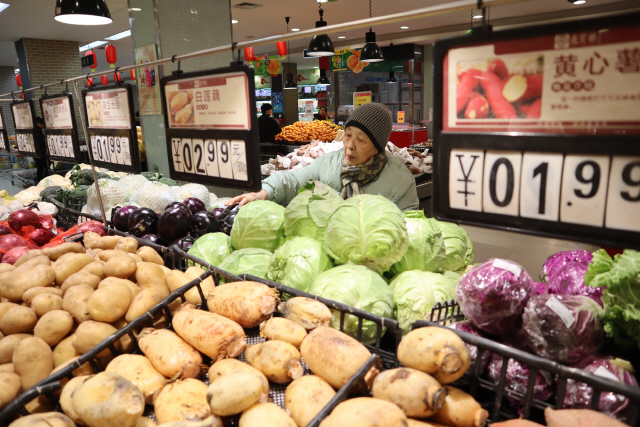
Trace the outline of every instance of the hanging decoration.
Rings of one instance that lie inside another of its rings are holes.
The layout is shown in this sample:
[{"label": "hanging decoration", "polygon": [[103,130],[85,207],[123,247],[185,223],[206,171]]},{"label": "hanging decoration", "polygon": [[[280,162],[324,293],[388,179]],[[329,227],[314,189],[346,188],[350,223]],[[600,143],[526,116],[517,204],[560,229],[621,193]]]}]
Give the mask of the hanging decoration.
[{"label": "hanging decoration", "polygon": [[250,62],[254,61],[255,57],[254,56],[254,52],[253,47],[244,48],[245,61]]},{"label": "hanging decoration", "polygon": [[87,78],[86,83],[88,87],[92,87],[94,86],[94,82],[93,78]]},{"label": "hanging decoration", "polygon": [[107,63],[111,64],[110,65],[110,68],[114,68],[117,61],[117,55],[116,48],[110,43],[106,46],[105,51]]},{"label": "hanging decoration", "polygon": [[19,89],[21,90],[22,88],[22,83],[21,76],[18,72],[18,74],[16,74],[16,81]]},{"label": "hanging decoration", "polygon": [[89,67],[91,72],[95,72],[97,64],[97,57],[95,53],[91,50],[89,50],[85,55],[85,56],[89,56],[93,55],[93,67]]},{"label": "hanging decoration", "polygon": [[107,75],[103,75],[102,77],[101,75],[101,80],[103,85],[108,85],[108,77]]},{"label": "hanging decoration", "polygon": [[280,41],[276,43],[276,44],[278,55],[282,58],[280,59],[284,59],[287,54],[288,50],[287,49],[287,43],[284,41]]},{"label": "hanging decoration", "polygon": [[114,72],[114,81],[117,83],[121,83],[122,81],[121,73],[120,72],[116,72],[115,74]]},{"label": "hanging decoration", "polygon": [[136,79],[136,77],[135,70],[130,70],[130,76],[133,81],[137,80]]}]

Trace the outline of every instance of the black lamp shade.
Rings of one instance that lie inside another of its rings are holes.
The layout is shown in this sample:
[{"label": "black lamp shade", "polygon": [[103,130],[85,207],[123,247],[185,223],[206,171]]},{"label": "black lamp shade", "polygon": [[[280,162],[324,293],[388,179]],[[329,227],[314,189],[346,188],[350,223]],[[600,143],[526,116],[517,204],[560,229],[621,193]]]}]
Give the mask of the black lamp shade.
[{"label": "black lamp shade", "polygon": [[318,79],[316,84],[319,85],[329,85],[331,84],[329,80],[326,75],[326,70],[322,69],[320,71],[320,76]]},{"label": "black lamp shade", "polygon": [[[310,42],[307,53],[310,56],[318,57],[325,56],[335,56],[335,50],[333,44],[331,40],[327,34],[320,34],[314,36]],[[322,20],[320,21],[316,21],[316,28],[324,27],[328,24]]]},{"label": "black lamp shade", "polygon": [[284,89],[297,89],[297,86],[293,79],[292,73],[290,72],[287,73],[287,78],[285,84]]},{"label": "black lamp shade", "polygon": [[55,15],[55,20],[64,23],[78,25],[104,25],[113,22],[108,8],[106,4],[105,0],[56,0]]},{"label": "black lamp shade", "polygon": [[378,62],[385,61],[381,50],[376,42],[375,36],[375,32],[370,31],[366,33],[366,43],[364,47],[361,52],[359,61],[364,62]]},{"label": "black lamp shade", "polygon": [[397,83],[397,79],[395,78],[394,73],[395,72],[391,71],[389,73],[389,78],[387,79],[387,83]]}]

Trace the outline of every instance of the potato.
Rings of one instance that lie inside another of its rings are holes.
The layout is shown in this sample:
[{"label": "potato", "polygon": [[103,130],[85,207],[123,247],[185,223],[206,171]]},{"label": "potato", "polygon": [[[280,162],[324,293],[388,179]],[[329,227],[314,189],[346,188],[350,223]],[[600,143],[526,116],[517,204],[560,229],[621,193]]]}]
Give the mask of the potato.
[{"label": "potato", "polygon": [[84,272],[86,272],[94,275],[99,277],[101,281],[102,280],[106,277],[104,273],[104,263],[101,261],[95,261],[89,264],[88,264],[79,271]]},{"label": "potato", "polygon": [[71,287],[79,285],[87,285],[96,290],[101,281],[100,277],[88,272],[83,269],[69,276],[64,282],[61,286],[61,290],[63,294]]},{"label": "potato", "polygon": [[75,377],[70,380],[63,386],[59,402],[63,412],[71,419],[77,424],[82,424],[82,421],[77,413],[73,407],[72,400],[73,393],[85,382],[92,376],[86,375],[84,376],[79,376]]},{"label": "potato", "polygon": [[141,350],[149,360],[155,369],[166,377],[171,378],[178,376],[182,378],[195,378],[199,375],[202,362],[202,357],[199,352],[181,338],[175,333],[166,329],[155,330],[151,328],[144,328],[138,338],[138,344]]},{"label": "potato", "polygon": [[332,316],[331,312],[327,306],[318,301],[304,297],[295,297],[279,304],[278,311],[286,318],[300,324],[308,330],[312,330],[321,326],[329,326]]},{"label": "potato", "polygon": [[124,279],[128,278],[135,273],[137,266],[135,261],[130,256],[125,255],[123,256],[116,256],[108,260],[105,265],[104,269],[106,277],[118,277]]},{"label": "potato", "polygon": [[34,329],[34,336],[41,338],[50,346],[52,347],[58,344],[70,332],[73,327],[73,320],[70,314],[62,310],[52,310],[43,315],[38,321]]},{"label": "potato", "polygon": [[67,416],[58,412],[52,411],[53,412],[37,413],[22,417],[11,423],[8,427],[75,427],[74,422]]},{"label": "potato", "polygon": [[[136,427],[157,427],[157,426],[156,422],[146,417],[141,417],[138,421],[136,425]],[[219,426],[222,427],[222,425]]]},{"label": "potato", "polygon": [[0,304],[0,323],[7,310],[8,312],[11,308],[19,306],[20,305],[12,302],[3,302],[1,303]]},{"label": "potato", "polygon": [[470,365],[470,356],[462,339],[452,331],[443,327],[425,327],[416,329],[408,333],[401,341],[397,351],[398,359],[403,366],[414,368],[432,375],[440,384],[446,384],[456,381],[466,372]]},{"label": "potato", "polygon": [[50,266],[51,262],[46,255],[42,254],[41,256],[36,256],[31,258],[27,260],[14,270],[14,272],[19,271],[29,271],[39,265],[43,265]]},{"label": "potato", "polygon": [[15,371],[12,363],[8,363],[0,365],[0,372],[4,373],[5,372],[15,373]]},{"label": "potato", "polygon": [[15,348],[19,342],[27,338],[32,337],[32,335],[28,334],[13,334],[0,339],[0,364],[6,364],[12,362],[13,353]]},{"label": "potato", "polygon": [[126,284],[118,283],[113,284],[97,289],[92,293],[87,302],[87,311],[93,320],[110,323],[118,320],[126,314],[133,298],[131,290]]},{"label": "potato", "polygon": [[130,290],[132,294],[132,298],[143,290],[135,283],[127,279],[123,279],[115,277],[108,277],[103,280],[99,284],[98,288],[102,288],[110,285],[116,283],[123,284],[127,286]]},{"label": "potato", "polygon": [[[203,274],[204,274],[206,270],[197,266],[191,266],[185,271],[185,275],[189,282],[198,278]],[[200,286],[205,297],[206,298],[211,291],[215,288],[214,278],[210,276],[201,282]],[[185,296],[188,301],[196,305],[201,303],[202,301],[199,293],[197,287],[193,287],[193,288],[186,292]]]},{"label": "potato", "polygon": [[0,274],[11,271],[15,269],[14,265],[6,263],[0,263]]},{"label": "potato", "polygon": [[184,308],[175,313],[172,323],[175,331],[181,337],[188,343],[215,361],[228,357],[235,357],[242,353],[246,344],[244,331],[241,326],[231,320],[217,314],[195,309]]},{"label": "potato", "polygon": [[34,337],[29,337],[19,342],[15,348],[13,353],[12,362],[14,366],[15,373],[19,375],[21,379],[22,389],[25,391],[50,375],[53,368],[53,354],[48,344],[40,338]]},{"label": "potato", "polygon": [[207,385],[196,379],[188,378],[170,383],[163,387],[154,402],[154,410],[156,418],[159,424],[173,421],[188,420],[195,421],[205,419],[212,415],[211,408],[207,400],[207,393],[208,389]]},{"label": "potato", "polygon": [[83,254],[77,253],[65,258],[62,262],[60,260],[56,262],[55,271],[55,282],[57,286],[61,286],[68,277],[77,272],[90,263],[94,262],[94,258],[87,254]]},{"label": "potato", "polygon": [[160,255],[152,248],[148,246],[144,246],[137,249],[136,253],[143,261],[150,262],[161,265],[164,265],[164,261]]},{"label": "potato", "polygon": [[304,372],[299,351],[291,344],[281,341],[274,340],[263,343],[254,345],[249,345],[245,350],[245,356],[250,365],[264,373],[270,381],[280,384],[284,384],[302,376]]},{"label": "potato", "polygon": [[37,317],[42,317],[47,313],[54,310],[62,310],[62,297],[57,295],[47,293],[43,293],[36,296],[33,300],[31,306]]},{"label": "potato", "polygon": [[290,343],[295,347],[299,349],[302,341],[307,335],[307,330],[300,324],[282,317],[273,317],[260,325],[260,336],[268,339],[269,340],[278,340]]},{"label": "potato", "polygon": [[401,408],[408,417],[419,418],[428,418],[443,407],[447,391],[434,378],[427,374],[411,368],[397,368],[385,371],[379,374],[373,382],[372,391],[373,397],[391,402]]},{"label": "potato", "polygon": [[22,297],[22,301],[26,304],[30,306],[32,305],[32,302],[35,297],[41,294],[49,294],[58,296],[62,297],[63,293],[60,288],[52,287],[36,287],[28,290],[24,293]]},{"label": "potato", "polygon": [[137,267],[135,274],[136,281],[138,286],[143,289],[158,287],[167,287],[167,282],[165,273],[159,265],[151,262],[141,262]]},{"label": "potato", "polygon": [[[111,325],[107,323],[98,322],[89,320],[80,324],[74,334],[72,344],[75,349],[82,354],[87,353],[105,339],[117,332],[117,329]],[[109,356],[111,352],[109,348],[106,348],[96,355],[96,357],[101,358]],[[120,349],[120,341],[115,341],[114,345],[116,349]]]},{"label": "potato", "polygon": [[141,258],[141,257],[134,253],[128,253],[128,256],[132,258],[133,258],[136,263],[137,264],[145,261]]},{"label": "potato", "polygon": [[211,383],[212,383],[224,376],[235,374],[251,374],[256,375],[262,379],[263,385],[263,393],[259,401],[262,402],[269,402],[269,382],[266,376],[262,372],[248,364],[232,358],[230,359],[225,359],[215,362],[210,368],[208,372],[208,377]]},{"label": "potato", "polygon": [[71,314],[75,321],[79,324],[91,319],[87,307],[87,303],[94,290],[94,289],[87,285],[77,285],[79,286],[74,286],[68,289],[63,298],[62,308]]},{"label": "potato", "polygon": [[[71,365],[76,368],[72,370],[73,377],[77,377],[86,376],[92,375],[96,373],[93,368],[89,362],[85,362],[84,364],[80,365],[78,361],[79,357],[75,357],[71,359],[66,361],[54,369],[51,374],[52,375],[57,372],[66,368],[67,366]],[[63,387],[69,382],[69,378],[63,377],[60,381],[61,387]]]},{"label": "potato", "polygon": [[167,277],[172,271],[175,271],[163,265],[160,265],[161,268]]},{"label": "potato", "polygon": [[347,426],[370,427],[407,427],[407,418],[400,408],[389,402],[379,399],[367,397],[359,397],[344,401],[337,406],[330,415],[321,422],[320,427],[343,427]]},{"label": "potato", "polygon": [[452,386],[445,386],[447,393],[444,404],[441,409],[434,414],[431,418],[435,422],[454,427],[480,427],[484,426],[488,417],[488,412],[479,405],[472,396]]},{"label": "potato", "polygon": [[[121,236],[100,236],[95,233],[96,237],[92,235],[88,236],[88,233],[85,233],[84,240],[85,247],[88,249],[94,249],[111,250],[115,248],[117,244],[122,238]],[[87,237],[90,237],[88,242]]]},{"label": "potato", "polygon": [[20,333],[31,333],[37,321],[37,317],[34,311],[30,308],[23,306],[18,306],[12,308],[5,313],[0,324],[0,328],[4,335],[8,335]]},{"label": "potato", "polygon": [[334,397],[336,393],[332,387],[323,379],[315,375],[308,375],[295,379],[286,389],[284,403],[291,416],[300,427],[306,427],[311,421],[329,402]]},{"label": "potato", "polygon": [[261,283],[253,282],[238,282],[236,283],[228,283],[217,286],[207,295],[207,302],[209,311],[228,318],[236,322],[241,326],[245,328],[253,328],[269,318],[275,310],[278,300],[277,290]]},{"label": "potato", "polygon": [[12,372],[0,372],[0,409],[4,408],[6,405],[16,399],[20,393],[21,387],[21,381],[20,377],[16,374]]},{"label": "potato", "polygon": [[125,317],[128,322],[131,322],[146,313],[154,306],[164,300],[169,294],[168,288],[156,287],[142,290],[134,297],[128,309]]},{"label": "potato", "polygon": [[211,416],[201,421],[176,421],[162,424],[162,427],[223,427],[223,422],[219,417],[215,416]]},{"label": "potato", "polygon": [[72,404],[75,411],[83,422],[92,427],[108,427],[112,426],[129,427],[135,427],[144,410],[144,397],[139,389],[128,380],[118,375],[107,372],[101,372],[90,378],[79,386],[72,395]]},{"label": "potato", "polygon": [[70,337],[65,338],[58,343],[55,347],[53,351],[54,367],[58,367],[66,361],[76,357],[81,356],[81,353],[76,350],[72,343],[73,341],[73,335],[68,336]]},{"label": "potato", "polygon": [[251,427],[255,426],[268,427],[298,427],[295,421],[282,409],[277,405],[273,403],[257,403],[242,413],[239,422],[239,427]]},{"label": "potato", "polygon": [[[37,397],[24,405],[26,411],[32,414],[41,414],[54,411],[55,409],[54,405],[45,398]],[[44,425],[48,427],[50,425],[46,424]]]},{"label": "potato", "polygon": [[97,256],[99,260],[106,263],[107,262],[112,258],[113,258],[117,256],[129,256],[130,254],[126,252],[125,251],[112,249],[113,250],[104,250],[99,252]]},{"label": "potato", "polygon": [[28,290],[35,287],[47,287],[53,284],[56,276],[54,270],[51,266],[43,265],[39,265],[28,271],[12,271],[0,277],[0,295],[12,301],[17,301],[21,300],[23,294]]},{"label": "potato", "polygon": [[259,401],[263,392],[263,385],[262,380],[258,376],[251,374],[232,374],[223,377],[210,384],[206,397],[213,414],[221,416],[228,416],[237,414],[247,409]]},{"label": "potato", "polygon": [[[81,244],[74,242],[66,242],[68,243],[63,243],[57,246],[43,249],[44,253],[48,256],[51,261],[55,261],[59,259],[63,255],[67,253],[85,253],[85,248]],[[86,239],[86,233],[85,236]]]},{"label": "potato", "polygon": [[[18,258],[18,260],[12,265],[16,268],[20,266],[26,262],[34,258],[42,256],[47,256],[45,252],[46,251],[44,251],[40,249],[34,249],[28,251]],[[50,262],[49,264],[46,265],[50,265]]]},{"label": "potato", "polygon": [[115,250],[121,250],[128,253],[135,253],[138,248],[138,242],[135,238],[131,237],[125,237],[120,240],[116,243]]},{"label": "potato", "polygon": [[[136,346],[129,334],[125,334],[120,338],[121,350],[124,353],[131,353],[135,351]],[[124,317],[114,322],[111,322],[111,325],[115,327],[118,330],[124,328],[128,323]]]},{"label": "potato", "polygon": [[147,357],[140,355],[133,355],[125,354],[116,357],[106,367],[105,372],[110,372],[121,376],[127,379],[137,386],[144,395],[146,403],[151,404],[163,388],[166,382],[166,378],[155,369]]},{"label": "potato", "polygon": [[[318,327],[309,333],[302,343],[300,350],[302,356],[312,372],[325,380],[334,388],[338,389],[345,385],[349,380],[369,358],[371,354],[364,345],[340,331],[327,327]],[[379,371],[373,366],[365,377],[365,382],[370,386]],[[326,357],[328,353],[332,357]]]}]

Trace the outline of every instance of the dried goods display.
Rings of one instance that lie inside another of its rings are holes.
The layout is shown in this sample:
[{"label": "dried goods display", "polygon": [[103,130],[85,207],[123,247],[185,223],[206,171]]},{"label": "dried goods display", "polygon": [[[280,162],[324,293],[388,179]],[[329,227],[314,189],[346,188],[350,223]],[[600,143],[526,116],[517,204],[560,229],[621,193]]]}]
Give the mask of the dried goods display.
[{"label": "dried goods display", "polygon": [[313,121],[309,122],[303,121],[299,121],[291,125],[282,128],[282,132],[276,136],[276,140],[283,141],[301,142],[316,141],[330,142],[335,140],[339,130],[344,128],[326,121]]}]

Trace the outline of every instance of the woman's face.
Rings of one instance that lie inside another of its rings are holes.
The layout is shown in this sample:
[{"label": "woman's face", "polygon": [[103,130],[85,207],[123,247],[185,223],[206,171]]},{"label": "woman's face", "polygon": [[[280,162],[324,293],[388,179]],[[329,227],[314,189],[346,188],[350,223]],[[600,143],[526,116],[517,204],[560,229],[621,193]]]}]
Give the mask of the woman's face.
[{"label": "woman's face", "polygon": [[325,108],[321,108],[319,111],[319,114],[323,117],[327,117],[327,110]]},{"label": "woman's face", "polygon": [[344,154],[346,163],[350,166],[356,166],[367,162],[372,157],[378,153],[378,151],[368,136],[360,129],[356,127],[350,126],[345,129],[345,132],[343,137],[344,147]]}]

